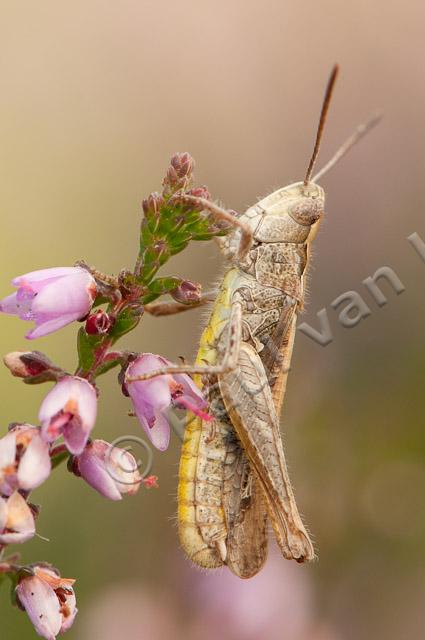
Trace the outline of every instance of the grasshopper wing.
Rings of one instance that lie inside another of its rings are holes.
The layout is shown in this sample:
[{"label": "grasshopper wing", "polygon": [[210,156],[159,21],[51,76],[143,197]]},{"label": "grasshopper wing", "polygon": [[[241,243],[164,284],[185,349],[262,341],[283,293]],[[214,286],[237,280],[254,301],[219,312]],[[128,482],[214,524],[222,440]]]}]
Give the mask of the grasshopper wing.
[{"label": "grasshopper wing", "polygon": [[264,366],[256,350],[246,342],[241,342],[237,368],[219,378],[220,389],[226,409],[255,474],[264,492],[270,517],[276,537],[284,557],[301,562],[315,558],[312,544],[300,518],[289,479],[281,439],[279,433],[279,421]]},{"label": "grasshopper wing", "polygon": [[268,516],[263,491],[251,469],[250,464],[235,434],[234,442],[228,443],[224,474],[223,503],[228,533],[226,541],[227,553],[226,563],[233,573],[242,578],[250,578],[259,572],[266,560],[268,547],[267,528]]}]

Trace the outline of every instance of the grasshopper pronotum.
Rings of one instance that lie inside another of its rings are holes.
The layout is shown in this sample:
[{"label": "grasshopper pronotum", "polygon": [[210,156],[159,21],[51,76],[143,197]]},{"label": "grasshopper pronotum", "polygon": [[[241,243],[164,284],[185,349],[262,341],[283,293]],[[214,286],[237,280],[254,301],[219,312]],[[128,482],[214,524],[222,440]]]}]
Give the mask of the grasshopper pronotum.
[{"label": "grasshopper pronotum", "polygon": [[[285,392],[294,339],[297,313],[303,306],[305,277],[309,262],[310,248],[324,212],[324,190],[314,181],[326,171],[377,121],[376,117],[355,132],[316,176],[311,178],[338,68],[336,65],[330,76],[323,103],[314,149],[304,181],[279,189],[236,218],[209,201],[198,198],[198,204],[215,215],[232,222],[236,231],[218,240],[222,252],[231,262],[215,299],[210,319],[202,335],[195,367],[185,366],[164,368],[137,378],[143,379],[171,371],[194,373],[209,400],[213,423],[191,416],[186,427],[179,472],[178,509],[180,539],[185,552],[192,561],[205,568],[214,568],[225,564],[238,576],[245,578],[255,575],[265,562],[267,551],[267,521],[271,521],[277,541],[285,558],[301,561],[314,559],[314,549],[297,509],[286,466],[279,426],[279,417]],[[149,306],[148,310],[157,315],[183,310],[182,305],[166,303]]]}]

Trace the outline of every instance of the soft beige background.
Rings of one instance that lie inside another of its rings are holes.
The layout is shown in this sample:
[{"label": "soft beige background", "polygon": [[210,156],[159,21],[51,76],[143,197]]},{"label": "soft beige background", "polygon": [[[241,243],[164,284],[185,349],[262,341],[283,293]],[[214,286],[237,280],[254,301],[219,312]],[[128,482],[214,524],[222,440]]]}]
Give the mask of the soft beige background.
[{"label": "soft beige background", "polygon": [[[68,639],[121,638],[210,638],[302,640],[399,640],[423,635],[425,560],[423,338],[425,265],[405,240],[414,230],[425,239],[423,176],[425,99],[423,29],[425,11],[421,2],[254,1],[250,0],[157,2],[147,0],[42,2],[0,1],[0,207],[2,218],[0,291],[7,295],[13,276],[36,268],[71,264],[80,257],[111,273],[134,263],[141,199],[159,186],[170,155],[177,150],[190,150],[197,162],[196,177],[229,207],[240,210],[274,188],[303,177],[312,145],[324,86],[331,65],[338,60],[342,68],[321,153],[323,163],[354,127],[378,107],[385,111],[383,123],[322,182],[328,193],[327,220],[318,239],[305,321],[317,326],[316,311],[327,306],[335,340],[324,349],[299,333],[283,422],[290,466],[300,505],[316,541],[321,561],[308,567],[294,566],[275,555],[262,575],[246,584],[223,574],[210,577],[192,569],[181,557],[174,524],[179,442],[175,438],[168,452],[155,457],[154,472],[160,476],[160,488],[116,504],[105,501],[61,468],[33,497],[44,506],[37,530],[52,541],[33,540],[22,548],[24,560],[47,559],[58,565],[66,576],[76,576],[80,613]],[[124,343],[135,349],[160,352],[169,358],[194,356],[202,315],[194,312],[178,318],[145,321]],[[126,415],[128,404],[119,392],[113,373],[100,382],[103,393],[96,435],[109,438],[141,431]],[[3,432],[10,421],[34,421],[46,387],[27,388],[1,370]],[[212,283],[222,271],[216,247],[203,244],[191,247],[163,270]],[[373,314],[351,331],[340,327],[330,302],[349,288],[362,293]],[[394,268],[407,289],[398,297],[387,289],[389,303],[379,310],[360,282],[384,264]],[[25,615],[10,608],[5,587],[0,592],[0,635],[6,640],[35,637]],[[75,326],[33,344],[70,369],[74,364]],[[5,316],[1,320],[1,353],[26,347],[24,323]]]}]

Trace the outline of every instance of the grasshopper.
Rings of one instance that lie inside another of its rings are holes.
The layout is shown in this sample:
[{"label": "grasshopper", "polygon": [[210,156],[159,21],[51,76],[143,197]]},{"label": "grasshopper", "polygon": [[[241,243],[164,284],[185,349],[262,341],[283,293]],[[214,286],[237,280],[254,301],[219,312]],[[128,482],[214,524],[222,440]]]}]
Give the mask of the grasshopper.
[{"label": "grasshopper", "polygon": [[[311,178],[338,69],[335,65],[328,81],[313,152],[304,181],[278,189],[237,217],[205,199],[183,196],[214,215],[231,223],[236,228],[228,236],[216,238],[223,253],[230,263],[215,299],[209,321],[203,333],[195,366],[165,367],[128,381],[144,379],[170,372],[192,373],[208,399],[213,421],[208,422],[191,415],[186,425],[179,472],[178,513],[180,542],[188,557],[202,568],[216,568],[226,564],[240,578],[250,578],[262,568],[267,556],[267,527],[270,520],[283,557],[301,562],[312,560],[315,556],[313,545],[299,514],[288,474],[280,432],[279,421],[293,349],[297,315],[303,309],[305,282],[312,245],[324,213],[324,191],[316,182],[379,118],[374,118],[365,125],[361,125],[315,177]],[[157,316],[187,309],[178,303],[154,303],[146,309]]]}]

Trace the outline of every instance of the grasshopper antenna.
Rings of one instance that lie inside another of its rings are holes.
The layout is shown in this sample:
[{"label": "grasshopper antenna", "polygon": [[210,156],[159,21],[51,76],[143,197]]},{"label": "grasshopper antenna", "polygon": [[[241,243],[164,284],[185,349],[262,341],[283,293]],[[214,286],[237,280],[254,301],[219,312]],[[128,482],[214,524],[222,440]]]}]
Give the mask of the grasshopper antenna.
[{"label": "grasshopper antenna", "polygon": [[313,152],[308,167],[304,181],[306,186],[310,181],[313,170],[318,154],[329,107],[335,83],[339,70],[339,65],[335,64],[331,72],[326,88],[325,95],[323,100],[317,132]]},{"label": "grasshopper antenna", "polygon": [[373,128],[382,120],[382,112],[377,112],[367,122],[359,125],[353,133],[338,149],[330,160],[320,169],[312,179],[312,182],[315,182],[324,175],[339,162],[357,142],[358,142]]}]

